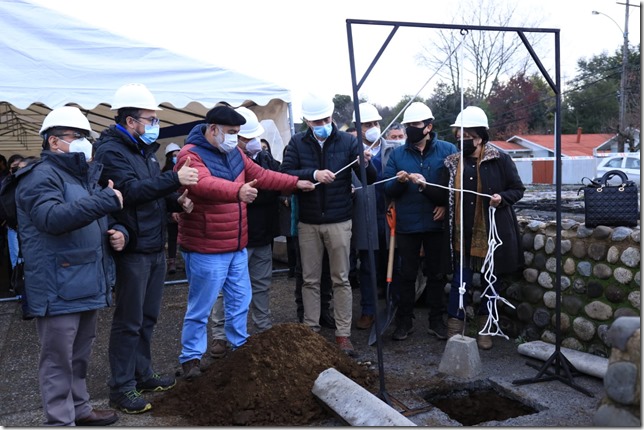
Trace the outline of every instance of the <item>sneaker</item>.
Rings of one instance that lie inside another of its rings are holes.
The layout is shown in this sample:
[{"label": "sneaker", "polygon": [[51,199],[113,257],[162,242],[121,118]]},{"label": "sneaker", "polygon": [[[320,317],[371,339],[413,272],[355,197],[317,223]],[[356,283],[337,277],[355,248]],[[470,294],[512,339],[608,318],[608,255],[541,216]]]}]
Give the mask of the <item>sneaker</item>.
[{"label": "sneaker", "polygon": [[146,380],[142,382],[137,383],[136,389],[141,393],[147,392],[151,392],[166,391],[174,387],[176,383],[176,379],[171,376],[162,376],[157,373],[153,373],[151,377]]},{"label": "sneaker", "polygon": [[343,352],[350,356],[355,356],[356,354],[352,344],[349,338],[350,337],[336,336],[335,341],[336,339],[336,343],[342,352]]},{"label": "sneaker", "polygon": [[193,380],[201,375],[200,364],[200,359],[194,359],[186,362],[182,363],[183,375],[184,379],[188,381],[192,381]]},{"label": "sneaker", "polygon": [[356,328],[361,330],[365,330],[371,328],[374,323],[374,316],[372,315],[367,315],[363,314],[358,320],[356,323]]},{"label": "sneaker", "polygon": [[110,406],[123,412],[130,414],[134,414],[143,413],[153,408],[152,405],[143,398],[140,392],[135,389],[129,391],[112,394],[110,394],[110,400],[109,402]]},{"label": "sneaker", "polygon": [[405,340],[408,336],[409,334],[413,333],[414,329],[412,324],[399,323],[396,327],[392,335],[392,339],[395,340]]},{"label": "sneaker", "polygon": [[428,332],[431,335],[435,336],[441,340],[447,340],[447,327],[442,319],[434,321],[429,321],[429,325]]},{"label": "sneaker", "polygon": [[211,346],[210,354],[213,358],[217,359],[225,357],[227,355],[228,345],[226,340],[218,339],[214,339],[212,348]]}]

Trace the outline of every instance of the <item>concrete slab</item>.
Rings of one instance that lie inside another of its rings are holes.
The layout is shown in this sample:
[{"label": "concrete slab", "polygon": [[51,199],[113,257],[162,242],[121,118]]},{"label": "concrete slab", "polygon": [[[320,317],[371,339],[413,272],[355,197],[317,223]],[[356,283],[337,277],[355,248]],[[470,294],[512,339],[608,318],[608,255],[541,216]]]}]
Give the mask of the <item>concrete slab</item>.
[{"label": "concrete slab", "polygon": [[481,372],[481,362],[476,339],[458,334],[448,339],[439,367],[439,372],[458,377],[470,379],[479,376]]},{"label": "concrete slab", "polygon": [[417,426],[415,424],[387,404],[335,369],[330,368],[320,373],[313,386],[312,393],[328,406],[331,410],[349,424],[353,426]]},{"label": "concrete slab", "polygon": [[[560,346],[560,351],[576,369],[580,372],[603,379],[608,367],[608,359],[594,355]],[[517,351],[523,355],[545,361],[555,352],[555,345],[541,341],[533,341],[518,345]]]}]

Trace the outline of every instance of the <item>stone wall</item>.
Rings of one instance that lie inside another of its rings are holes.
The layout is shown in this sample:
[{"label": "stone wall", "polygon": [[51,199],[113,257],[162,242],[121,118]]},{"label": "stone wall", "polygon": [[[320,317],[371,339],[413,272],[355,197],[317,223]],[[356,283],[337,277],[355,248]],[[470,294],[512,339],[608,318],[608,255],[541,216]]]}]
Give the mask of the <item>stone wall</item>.
[{"label": "stone wall", "polygon": [[[561,304],[560,323],[562,346],[573,349],[607,357],[611,346],[606,332],[618,317],[640,316],[640,227],[631,228],[599,226],[593,229],[573,220],[562,220],[561,249]],[[505,280],[509,285],[501,295],[510,301],[517,309],[506,306],[501,309],[510,335],[515,334],[527,341],[540,340],[554,344],[556,340],[556,257],[555,253],[556,225],[554,221],[545,222],[519,218],[522,235],[522,242],[526,263],[521,279]]]},{"label": "stone wall", "polygon": [[604,379],[605,396],[600,403],[593,419],[593,425],[600,427],[628,426],[641,427],[640,403],[641,393],[641,351],[640,318],[630,317],[625,317],[617,319],[611,327],[608,335],[612,348],[608,367]]}]

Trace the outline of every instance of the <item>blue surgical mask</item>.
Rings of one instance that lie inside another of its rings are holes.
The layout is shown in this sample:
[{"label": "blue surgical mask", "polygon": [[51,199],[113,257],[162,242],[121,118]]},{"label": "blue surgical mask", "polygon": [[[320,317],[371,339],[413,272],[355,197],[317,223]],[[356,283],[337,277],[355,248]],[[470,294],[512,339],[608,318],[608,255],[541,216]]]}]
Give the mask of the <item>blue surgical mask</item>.
[{"label": "blue surgical mask", "polygon": [[175,164],[177,163],[177,158],[178,157],[174,156],[172,158],[172,163]]},{"label": "blue surgical mask", "polygon": [[313,132],[318,138],[323,139],[324,139],[328,138],[332,131],[332,123],[328,123],[328,124],[313,127]]},{"label": "blue surgical mask", "polygon": [[160,129],[159,125],[153,125],[145,124],[145,130],[144,134],[140,135],[141,140],[147,145],[154,143],[158,139],[159,135]]}]

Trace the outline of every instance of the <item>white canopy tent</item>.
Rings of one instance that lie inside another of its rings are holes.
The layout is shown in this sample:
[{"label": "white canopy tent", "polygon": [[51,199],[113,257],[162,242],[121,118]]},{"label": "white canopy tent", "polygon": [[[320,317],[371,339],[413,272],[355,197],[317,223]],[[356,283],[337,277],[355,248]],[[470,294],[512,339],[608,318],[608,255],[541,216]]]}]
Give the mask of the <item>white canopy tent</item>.
[{"label": "white canopy tent", "polygon": [[246,106],[255,112],[260,120],[273,121],[279,133],[271,133],[273,154],[281,160],[282,150],[291,135],[293,127],[290,108],[291,96],[290,91],[278,85],[141,42],[129,39],[88,25],[78,20],[24,0],[1,0],[0,5],[0,117],[0,153],[6,156],[16,152],[34,156],[40,152],[42,142],[38,134],[43,119],[51,109],[68,104],[77,106],[86,113],[94,131],[99,132],[113,123],[114,112],[109,107],[115,90],[123,84],[136,82],[146,84],[164,109],[158,112],[162,128],[160,142],[163,146],[171,141],[182,144],[188,124],[201,121],[208,110],[218,102],[225,101],[234,106]]}]

